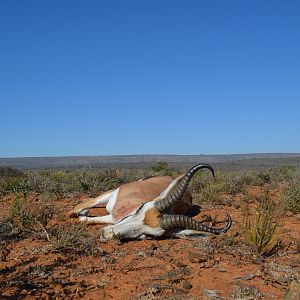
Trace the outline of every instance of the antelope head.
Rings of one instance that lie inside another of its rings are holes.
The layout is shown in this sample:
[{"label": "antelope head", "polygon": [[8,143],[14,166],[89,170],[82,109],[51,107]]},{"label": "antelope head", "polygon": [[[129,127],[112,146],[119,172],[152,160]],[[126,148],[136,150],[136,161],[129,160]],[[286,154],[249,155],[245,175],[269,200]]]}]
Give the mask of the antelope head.
[{"label": "antelope head", "polygon": [[114,224],[104,227],[101,232],[101,236],[105,239],[111,239],[115,238],[124,239],[144,239],[148,237],[159,237],[165,235],[174,235],[180,231],[186,230],[190,232],[197,232],[201,234],[201,232],[206,232],[218,235],[227,232],[231,226],[232,222],[230,215],[227,215],[227,224],[223,227],[220,228],[210,227],[203,224],[186,215],[172,214],[171,208],[180,201],[187,188],[189,183],[193,176],[198,170],[206,168],[210,170],[213,176],[215,176],[213,168],[209,165],[205,164],[199,164],[188,170],[185,174],[180,176],[173,181],[157,198],[143,204],[130,214],[125,217]]}]

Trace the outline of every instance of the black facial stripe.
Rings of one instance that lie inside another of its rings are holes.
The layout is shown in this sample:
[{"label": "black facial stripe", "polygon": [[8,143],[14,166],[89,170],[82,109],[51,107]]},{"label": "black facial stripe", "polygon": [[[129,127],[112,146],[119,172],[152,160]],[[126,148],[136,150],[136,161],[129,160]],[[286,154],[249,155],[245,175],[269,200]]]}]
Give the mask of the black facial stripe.
[{"label": "black facial stripe", "polygon": [[129,217],[131,215],[128,215],[126,216],[122,219],[117,222],[118,223]]},{"label": "black facial stripe", "polygon": [[135,213],[135,215],[139,213],[140,209],[141,210],[145,203],[143,204],[139,207]]}]

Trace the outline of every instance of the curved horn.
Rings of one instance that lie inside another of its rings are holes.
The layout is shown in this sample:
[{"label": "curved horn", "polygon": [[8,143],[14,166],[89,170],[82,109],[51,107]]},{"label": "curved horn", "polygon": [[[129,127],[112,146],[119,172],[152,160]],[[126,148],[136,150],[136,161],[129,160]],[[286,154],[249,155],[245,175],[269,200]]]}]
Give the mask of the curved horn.
[{"label": "curved horn", "polygon": [[186,190],[189,183],[194,174],[199,170],[205,168],[209,169],[214,177],[215,177],[214,170],[210,165],[206,164],[198,164],[187,171],[187,172],[180,180],[178,184],[171,193],[169,193],[166,197],[159,200],[154,204],[155,208],[162,212],[164,211],[175,204],[182,196]]},{"label": "curved horn", "polygon": [[218,235],[227,232],[230,228],[232,224],[232,220],[229,214],[227,214],[227,224],[223,227],[220,228],[212,227],[207,226],[185,215],[164,215],[161,220],[160,224],[161,228],[166,229],[176,228],[189,229],[197,231],[207,232],[212,233]]}]

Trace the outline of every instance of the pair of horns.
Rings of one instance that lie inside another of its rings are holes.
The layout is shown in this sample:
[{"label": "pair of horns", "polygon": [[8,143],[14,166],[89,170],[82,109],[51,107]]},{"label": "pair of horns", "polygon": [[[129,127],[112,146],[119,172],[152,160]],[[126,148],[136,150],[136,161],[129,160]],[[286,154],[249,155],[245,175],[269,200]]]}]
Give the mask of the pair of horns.
[{"label": "pair of horns", "polygon": [[[185,215],[163,215],[160,224],[162,229],[179,228],[188,229],[216,234],[224,233],[230,229],[232,222],[230,215],[227,215],[227,224],[223,227],[220,228],[210,227],[196,221],[190,217]],[[159,200],[154,204],[155,208],[161,212],[165,211],[169,208],[173,206],[176,202],[180,200],[187,188],[190,181],[195,173],[201,169],[209,169],[214,177],[215,177],[214,169],[210,165],[206,164],[198,164],[193,167],[187,171],[185,175],[181,178],[179,182],[175,188],[163,198]]]}]

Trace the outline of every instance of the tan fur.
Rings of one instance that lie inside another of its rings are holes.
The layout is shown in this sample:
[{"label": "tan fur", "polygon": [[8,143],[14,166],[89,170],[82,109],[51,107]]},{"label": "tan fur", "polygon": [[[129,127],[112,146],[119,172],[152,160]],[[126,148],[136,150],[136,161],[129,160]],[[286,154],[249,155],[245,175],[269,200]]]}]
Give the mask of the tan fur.
[{"label": "tan fur", "polygon": [[143,181],[135,182],[128,183],[121,186],[120,187],[118,195],[118,199],[112,211],[112,215],[115,220],[121,219],[130,213],[137,208],[142,204],[153,200],[159,196],[161,192],[167,188],[172,182],[173,178],[166,176],[159,176],[150,178]]},{"label": "tan fur", "polygon": [[159,227],[160,225],[160,213],[157,209],[153,208],[154,209],[149,210],[145,213],[144,224],[150,227],[155,228]]}]

